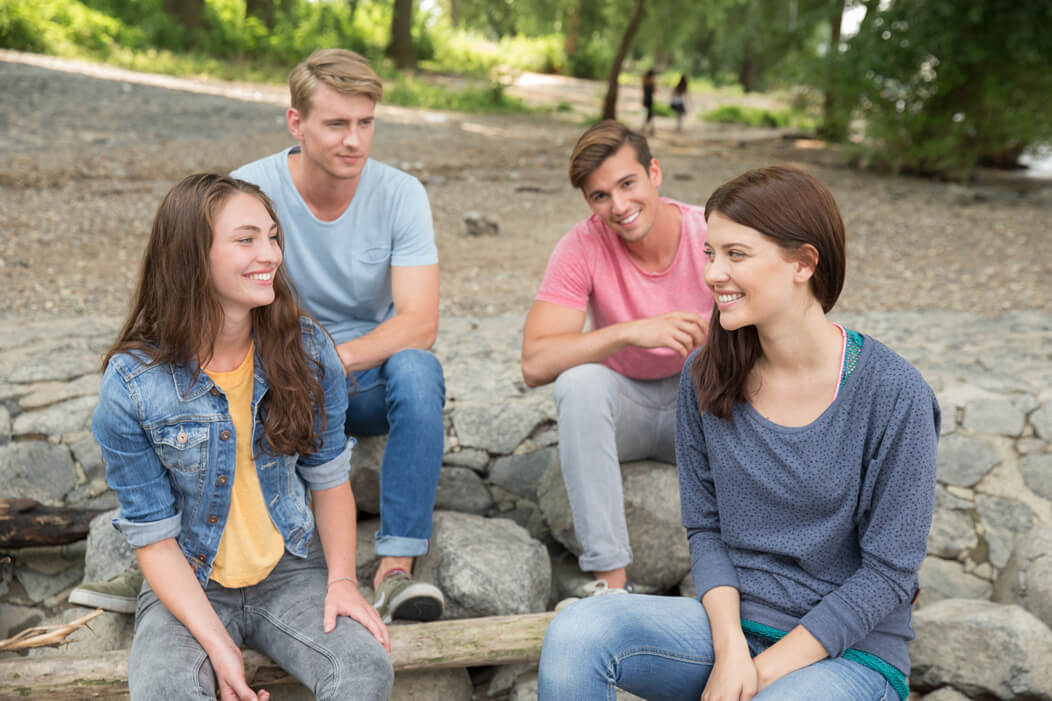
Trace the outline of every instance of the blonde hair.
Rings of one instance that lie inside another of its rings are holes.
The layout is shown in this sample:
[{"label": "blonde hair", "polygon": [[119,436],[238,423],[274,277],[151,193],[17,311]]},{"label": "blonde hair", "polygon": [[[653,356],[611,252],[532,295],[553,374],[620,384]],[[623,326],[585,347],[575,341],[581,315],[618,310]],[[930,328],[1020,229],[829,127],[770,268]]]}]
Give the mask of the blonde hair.
[{"label": "blonde hair", "polygon": [[312,106],[312,100],[319,84],[323,84],[341,94],[351,96],[364,96],[377,103],[382,99],[383,87],[382,82],[365,58],[355,52],[343,49],[322,49],[314,52],[306,59],[294,67],[289,76],[290,98],[291,106],[306,118]]}]

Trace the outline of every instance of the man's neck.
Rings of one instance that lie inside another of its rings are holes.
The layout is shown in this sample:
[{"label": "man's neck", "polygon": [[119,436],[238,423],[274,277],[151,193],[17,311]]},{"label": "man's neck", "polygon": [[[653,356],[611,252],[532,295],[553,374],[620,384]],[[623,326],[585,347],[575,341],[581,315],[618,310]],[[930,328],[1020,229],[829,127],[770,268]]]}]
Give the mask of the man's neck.
[{"label": "man's neck", "polygon": [[333,177],[316,167],[312,167],[300,150],[289,154],[288,165],[292,180],[301,197],[313,214],[322,221],[332,221],[340,217],[350,204],[357,190],[361,177],[350,179],[339,179]]},{"label": "man's neck", "polygon": [[660,273],[668,269],[674,260],[678,251],[681,237],[681,213],[677,205],[661,200],[657,215],[650,232],[641,241],[625,242],[626,249],[639,266],[647,272]]}]

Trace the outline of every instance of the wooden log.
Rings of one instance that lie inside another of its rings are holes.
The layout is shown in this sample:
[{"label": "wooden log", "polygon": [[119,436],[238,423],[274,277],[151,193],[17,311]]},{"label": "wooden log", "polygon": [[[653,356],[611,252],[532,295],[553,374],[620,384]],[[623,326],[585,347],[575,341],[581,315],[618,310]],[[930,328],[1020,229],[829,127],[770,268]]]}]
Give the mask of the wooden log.
[{"label": "wooden log", "polygon": [[[544,635],[554,612],[394,625],[390,627],[393,664],[396,672],[414,670],[532,662],[539,660]],[[44,698],[56,701],[91,699],[110,700],[127,699],[127,649],[88,656],[63,656],[0,658],[0,699]],[[267,657],[247,649],[244,654],[246,677],[254,688],[277,686],[295,682]]]},{"label": "wooden log", "polygon": [[31,499],[0,499],[0,548],[16,548],[46,545],[63,545],[87,538],[91,520],[103,510],[68,507],[56,507],[43,505]]}]

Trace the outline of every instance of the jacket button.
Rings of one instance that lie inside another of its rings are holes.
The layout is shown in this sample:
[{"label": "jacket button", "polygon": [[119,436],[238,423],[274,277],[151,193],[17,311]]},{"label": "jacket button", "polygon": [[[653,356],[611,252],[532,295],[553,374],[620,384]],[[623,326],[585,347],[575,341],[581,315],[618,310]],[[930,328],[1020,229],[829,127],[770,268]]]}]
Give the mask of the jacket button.
[{"label": "jacket button", "polygon": [[197,557],[198,560],[202,562],[206,562],[207,557],[203,554],[199,554]]},{"label": "jacket button", "polygon": [[218,517],[214,515],[210,515],[207,520],[209,524],[213,524],[217,523],[218,519]]},{"label": "jacket button", "polygon": [[228,481],[228,479],[226,475],[220,475],[217,480],[217,484],[220,485],[225,485]]},{"label": "jacket button", "polygon": [[229,439],[231,435],[230,431],[226,430],[225,430],[221,432],[220,437],[221,440],[225,441]]},{"label": "jacket button", "polygon": [[216,387],[212,387],[209,393],[213,396],[219,396],[220,392],[219,391]]}]

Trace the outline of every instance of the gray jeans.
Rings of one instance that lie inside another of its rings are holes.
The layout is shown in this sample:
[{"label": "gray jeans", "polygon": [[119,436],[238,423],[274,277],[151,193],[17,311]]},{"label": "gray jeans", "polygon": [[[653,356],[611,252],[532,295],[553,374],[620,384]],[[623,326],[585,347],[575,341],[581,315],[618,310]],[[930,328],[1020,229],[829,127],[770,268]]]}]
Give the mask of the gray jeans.
[{"label": "gray jeans", "polygon": [[555,381],[554,397],[558,411],[560,461],[572,511],[576,537],[582,548],[578,566],[585,571],[610,570],[629,565],[632,559],[624,510],[620,463],[648,458],[674,464],[675,409],[679,376],[650,381],[632,380],[601,364],[585,364],[565,370]]},{"label": "gray jeans", "polygon": [[[235,643],[263,652],[315,694],[317,701],[343,699],[388,699],[393,682],[391,659],[377,640],[357,621],[340,616],[335,629],[326,635],[321,628],[328,575],[320,542],[316,534],[306,561],[286,553],[273,570],[260,584],[231,590],[210,580],[205,593]],[[188,629],[169,612],[146,584],[138,597],[134,637],[129,662],[129,691],[133,701],[156,701],[216,699],[216,678],[207,654]]]}]

